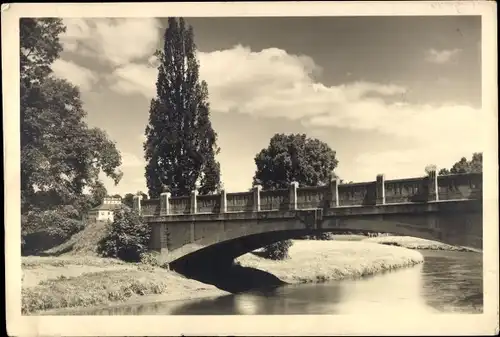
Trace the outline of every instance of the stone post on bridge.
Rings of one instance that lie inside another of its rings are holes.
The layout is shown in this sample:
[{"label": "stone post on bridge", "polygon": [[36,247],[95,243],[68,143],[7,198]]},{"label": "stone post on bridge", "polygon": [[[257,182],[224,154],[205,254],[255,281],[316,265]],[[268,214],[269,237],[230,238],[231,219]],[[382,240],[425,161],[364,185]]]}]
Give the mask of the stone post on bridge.
[{"label": "stone post on bridge", "polygon": [[378,174],[376,178],[376,190],[375,188],[376,194],[376,205],[382,205],[386,203],[385,194],[385,178],[384,174]]},{"label": "stone post on bridge", "polygon": [[197,198],[198,192],[199,191],[195,190],[191,192],[190,201],[190,214],[196,214],[197,212]]},{"label": "stone post on bridge", "polygon": [[227,194],[226,190],[222,189],[220,193],[221,200],[220,201],[220,213],[227,213]]},{"label": "stone post on bridge", "polygon": [[289,202],[290,210],[297,210],[297,190],[299,186],[299,183],[297,182],[291,182],[290,186],[289,187]]},{"label": "stone post on bridge", "polygon": [[141,205],[142,195],[140,194],[138,194],[133,196],[133,207],[132,207],[134,211],[135,211],[139,214],[141,214]]},{"label": "stone post on bridge", "polygon": [[160,194],[160,216],[165,216],[170,215],[170,203],[169,201],[171,194],[170,192],[164,192]]},{"label": "stone post on bridge", "polygon": [[257,212],[261,210],[260,193],[261,189],[262,191],[262,186],[260,185],[256,185],[253,189],[253,211],[255,211]]},{"label": "stone post on bridge", "polygon": [[438,173],[437,168],[434,168],[434,169],[428,172],[428,176],[426,177],[427,197],[427,201],[438,201],[439,199],[438,186]]},{"label": "stone post on bridge", "polygon": [[339,199],[338,186],[340,181],[339,178],[335,177],[330,179],[329,188],[329,194],[328,207],[330,208],[334,208],[339,206]]}]

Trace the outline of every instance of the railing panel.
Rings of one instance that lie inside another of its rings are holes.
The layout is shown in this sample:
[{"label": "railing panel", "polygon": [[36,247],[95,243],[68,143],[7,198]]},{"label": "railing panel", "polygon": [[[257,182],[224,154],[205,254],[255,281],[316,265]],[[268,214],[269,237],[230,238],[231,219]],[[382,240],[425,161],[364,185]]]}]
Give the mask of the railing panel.
[{"label": "railing panel", "polygon": [[297,208],[300,209],[319,208],[323,208],[325,205],[327,193],[327,186],[322,186],[318,187],[299,187],[297,190]]},{"label": "railing panel", "polygon": [[426,178],[424,177],[422,178],[409,179],[387,180],[385,182],[385,193],[386,203],[398,203],[415,202],[424,201],[426,198],[425,194],[426,192]]},{"label": "railing panel", "polygon": [[212,195],[199,195],[197,198],[197,212],[200,213],[219,213],[220,211],[220,207],[221,195],[219,194],[216,194]]},{"label": "railing panel", "polygon": [[260,209],[263,210],[280,210],[289,209],[290,202],[289,197],[289,193],[290,193],[288,189],[279,189],[275,190],[268,190],[260,192],[260,200],[261,204]]},{"label": "railing panel", "polygon": [[159,216],[160,214],[160,200],[158,199],[147,199],[141,201],[141,212],[143,216]]},{"label": "railing panel", "polygon": [[227,212],[231,212],[252,211],[253,209],[253,192],[241,192],[239,193],[227,193]]},{"label": "railing panel", "polygon": [[342,184],[338,185],[339,202],[339,206],[353,206],[370,205],[375,203],[376,195],[376,182],[362,182],[364,183]]},{"label": "railing panel", "polygon": [[443,175],[438,176],[438,181],[439,199],[442,200],[469,199],[474,199],[481,198],[482,194],[482,174],[479,173],[475,174],[465,174]]},{"label": "railing panel", "polygon": [[170,214],[189,214],[190,212],[190,207],[191,205],[189,196],[183,196],[179,197],[172,197],[169,199],[170,209]]}]

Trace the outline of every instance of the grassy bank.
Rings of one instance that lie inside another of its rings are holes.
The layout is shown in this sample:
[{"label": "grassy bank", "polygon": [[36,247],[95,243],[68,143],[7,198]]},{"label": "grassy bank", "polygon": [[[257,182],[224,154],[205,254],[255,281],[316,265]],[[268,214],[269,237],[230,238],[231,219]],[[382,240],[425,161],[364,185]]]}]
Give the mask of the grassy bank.
[{"label": "grassy bank", "polygon": [[26,314],[55,309],[82,307],[91,307],[136,300],[138,298],[150,295],[161,295],[165,300],[174,299],[187,299],[204,293],[208,296],[221,295],[226,293],[210,285],[187,279],[177,274],[161,268],[138,264],[131,264],[111,259],[71,256],[73,257],[22,257],[23,268],[22,313]]},{"label": "grassy bank", "polygon": [[267,260],[251,253],[244,255],[237,259],[242,266],[256,268],[271,273],[286,283],[301,283],[320,282],[365,276],[404,267],[411,266],[423,262],[423,256],[417,251],[373,243],[350,241],[313,241],[297,240],[289,250],[290,258],[283,261],[275,261]]},{"label": "grassy bank", "polygon": [[376,243],[385,245],[389,245],[407,248],[409,249],[428,250],[435,250],[458,251],[469,251],[471,252],[476,250],[463,247],[452,246],[450,245],[434,241],[419,238],[403,236],[383,236],[379,237],[366,238],[362,242]]}]

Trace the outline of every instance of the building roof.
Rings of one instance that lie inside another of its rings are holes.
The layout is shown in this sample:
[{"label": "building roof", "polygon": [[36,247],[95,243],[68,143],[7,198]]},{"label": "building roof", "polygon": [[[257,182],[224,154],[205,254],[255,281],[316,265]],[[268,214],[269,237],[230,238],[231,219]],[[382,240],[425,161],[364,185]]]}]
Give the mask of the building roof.
[{"label": "building roof", "polygon": [[122,206],[122,204],[108,204],[104,203],[91,209],[92,210],[90,211],[95,210],[111,211]]}]

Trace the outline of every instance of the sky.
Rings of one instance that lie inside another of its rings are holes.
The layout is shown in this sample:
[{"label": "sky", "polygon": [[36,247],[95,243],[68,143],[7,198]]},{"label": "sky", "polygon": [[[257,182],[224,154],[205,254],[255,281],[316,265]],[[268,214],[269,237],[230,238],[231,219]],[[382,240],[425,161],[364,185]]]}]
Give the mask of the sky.
[{"label": "sky", "polygon": [[[217,134],[221,152],[217,158],[220,162],[224,187],[229,192],[249,190],[255,170],[254,156],[269,144],[270,138],[276,133],[303,133],[327,143],[336,153],[339,164],[335,172],[346,181],[374,181],[377,174],[383,173],[389,179],[422,176],[427,165],[449,168],[462,157],[470,158],[472,153],[483,151],[481,93],[481,18],[472,16],[380,17],[366,17],[184,18],[193,26],[200,64],[200,76],[208,85],[212,124]],[[142,147],[150,102],[154,96],[157,73],[153,52],[162,45],[162,37],[167,25],[166,18],[72,18],[63,20],[68,30],[60,37],[65,51],[53,65],[55,75],[67,79],[80,88],[89,126],[103,128],[121,151],[123,179],[116,187],[110,179],[103,179],[110,195],[147,191],[144,175],[145,161]]]}]

